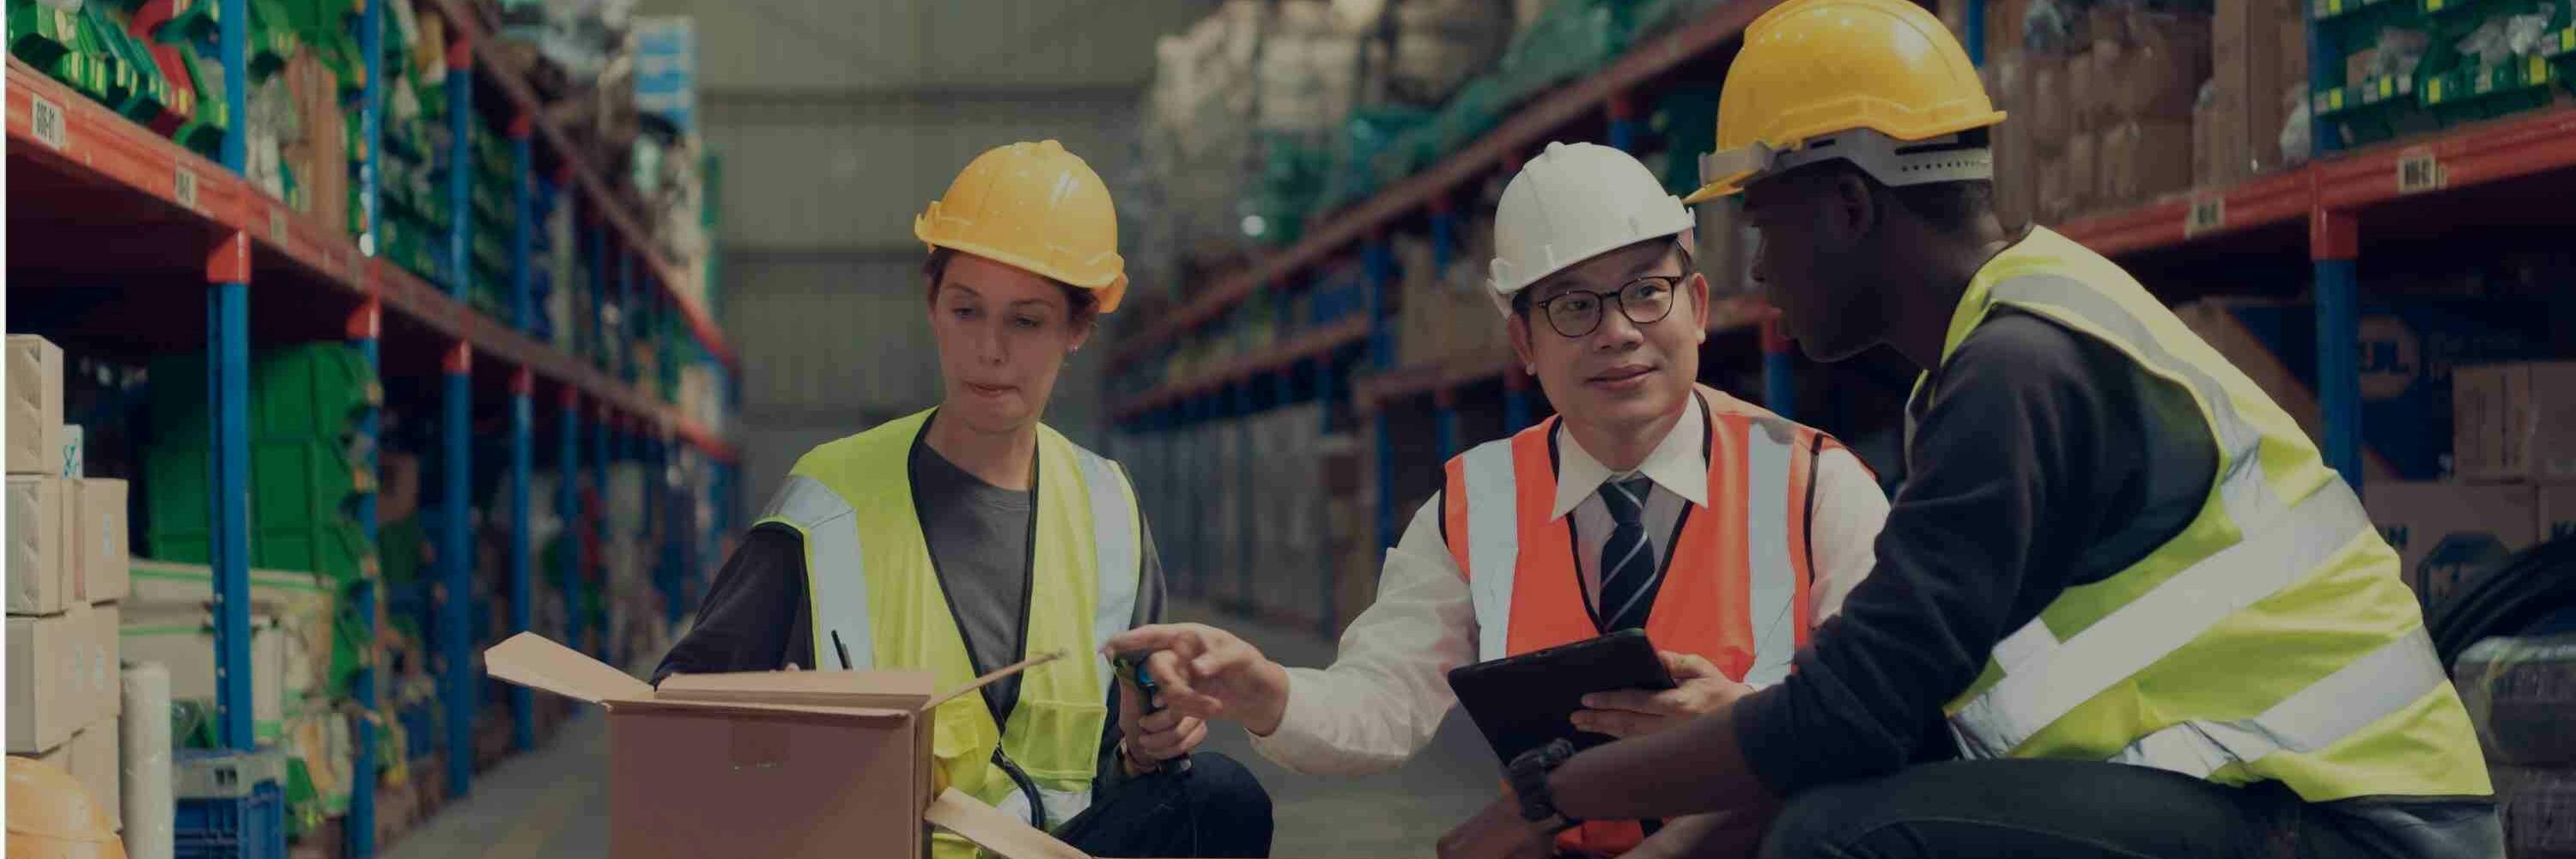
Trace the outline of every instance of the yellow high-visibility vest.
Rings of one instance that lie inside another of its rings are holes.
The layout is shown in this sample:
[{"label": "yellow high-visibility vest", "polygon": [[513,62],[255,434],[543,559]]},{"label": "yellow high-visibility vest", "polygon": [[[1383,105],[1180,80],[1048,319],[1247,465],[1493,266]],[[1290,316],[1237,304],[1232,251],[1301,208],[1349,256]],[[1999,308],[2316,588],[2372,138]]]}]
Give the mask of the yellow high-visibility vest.
[{"label": "yellow high-visibility vest", "polygon": [[2031,235],[1981,268],[1954,312],[1943,350],[1944,362],[1997,307],[2033,313],[2111,345],[2143,368],[2190,391],[2218,449],[2217,471],[2202,510],[2178,535],[2107,580],[2066,589],[2031,622],[1997,642],[1979,679],[1944,709],[1967,758],[2032,757],[2103,760],[2162,768],[2226,785],[2278,780],[2312,803],[2364,796],[2485,796],[2493,792],[2468,717],[2427,637],[2417,602],[2400,579],[2398,557],[2369,524],[2360,502],[2289,415],[2116,265],[2058,234],[2034,227]]},{"label": "yellow high-visibility vest", "polygon": [[[1035,506],[1025,653],[1065,650],[1067,657],[1026,671],[1007,723],[999,727],[981,695],[963,695],[941,704],[934,713],[933,754],[949,785],[1041,827],[1061,826],[1090,804],[1113,673],[1097,650],[1131,623],[1142,572],[1140,518],[1132,489],[1120,467],[1040,425],[1036,457]],[[931,670],[942,688],[962,686],[977,674],[944,593],[914,506],[908,455],[932,413],[925,412],[814,448],[800,459],[761,521],[793,526],[803,537],[817,668]],[[940,832],[932,845],[937,859],[971,857],[975,849],[962,839]],[[1033,797],[1006,766],[1028,776]]]}]

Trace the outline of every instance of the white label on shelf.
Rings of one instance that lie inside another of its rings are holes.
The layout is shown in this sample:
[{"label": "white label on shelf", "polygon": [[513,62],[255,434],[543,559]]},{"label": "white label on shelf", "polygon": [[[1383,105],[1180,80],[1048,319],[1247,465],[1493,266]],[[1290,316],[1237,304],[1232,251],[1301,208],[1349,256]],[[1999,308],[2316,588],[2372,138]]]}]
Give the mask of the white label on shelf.
[{"label": "white label on shelf", "polygon": [[287,226],[287,221],[282,209],[270,208],[268,214],[269,230],[273,244],[282,246],[286,244],[288,235]]},{"label": "white label on shelf", "polygon": [[65,117],[60,106],[40,96],[31,96],[30,127],[35,138],[56,150],[68,150],[68,138]]},{"label": "white label on shelf", "polygon": [[2225,199],[2222,195],[2194,199],[2186,212],[2184,231],[2186,238],[2222,228],[2225,222]]},{"label": "white label on shelf", "polygon": [[2398,193],[2409,194],[2433,190],[2443,187],[2446,179],[2445,172],[2435,156],[2428,151],[2402,155],[2397,164]]},{"label": "white label on shelf", "polygon": [[183,166],[175,169],[174,182],[174,196],[180,204],[192,210],[198,208],[198,185],[196,177]]}]

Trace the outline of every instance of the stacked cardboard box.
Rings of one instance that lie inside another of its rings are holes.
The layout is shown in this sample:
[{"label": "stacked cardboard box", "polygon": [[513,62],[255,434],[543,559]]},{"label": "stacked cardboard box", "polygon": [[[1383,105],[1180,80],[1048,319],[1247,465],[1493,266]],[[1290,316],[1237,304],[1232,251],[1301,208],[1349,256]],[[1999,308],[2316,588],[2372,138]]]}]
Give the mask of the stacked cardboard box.
[{"label": "stacked cardboard box", "polygon": [[6,502],[7,752],[57,758],[115,818],[119,802],[117,725],[122,683],[117,631],[127,580],[125,482],[83,477],[75,429],[63,426],[63,352],[41,336],[14,335],[7,337],[7,491]]},{"label": "stacked cardboard box", "polygon": [[2193,179],[2201,185],[2224,185],[2285,167],[2284,139],[2292,116],[2305,97],[2308,74],[2304,5],[2296,0],[2217,0],[2211,28],[2211,72],[2209,82],[2192,113]]}]

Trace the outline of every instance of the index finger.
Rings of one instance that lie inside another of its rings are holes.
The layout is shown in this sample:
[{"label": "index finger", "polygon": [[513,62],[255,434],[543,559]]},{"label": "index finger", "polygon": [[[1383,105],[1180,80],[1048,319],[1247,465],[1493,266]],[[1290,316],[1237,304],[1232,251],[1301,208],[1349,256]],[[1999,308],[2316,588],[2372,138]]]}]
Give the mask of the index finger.
[{"label": "index finger", "polygon": [[1202,645],[1196,630],[1181,624],[1154,624],[1134,628],[1114,635],[1101,648],[1105,655],[1157,650],[1183,650],[1194,656]]}]

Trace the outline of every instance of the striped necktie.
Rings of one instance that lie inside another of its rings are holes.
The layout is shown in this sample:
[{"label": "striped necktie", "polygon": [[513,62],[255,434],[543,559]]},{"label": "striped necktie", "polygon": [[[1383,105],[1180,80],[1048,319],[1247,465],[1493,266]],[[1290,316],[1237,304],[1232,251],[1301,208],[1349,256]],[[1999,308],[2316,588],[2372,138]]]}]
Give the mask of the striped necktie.
[{"label": "striped necktie", "polygon": [[1599,566],[1598,622],[1602,633],[1644,627],[1660,582],[1659,560],[1652,548],[1642,521],[1646,497],[1654,490],[1651,480],[1640,477],[1604,484],[1598,493],[1615,523],[1610,535],[1603,545]]}]

